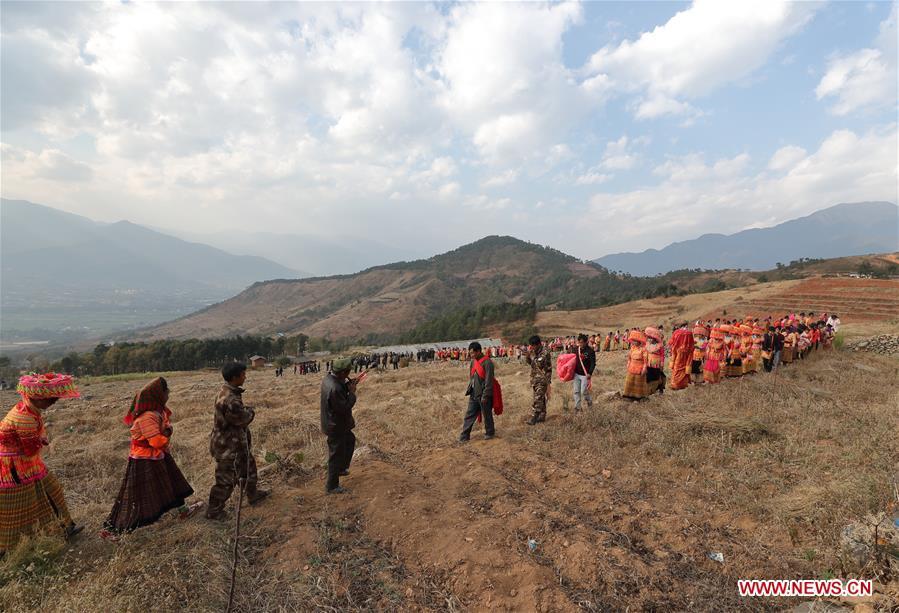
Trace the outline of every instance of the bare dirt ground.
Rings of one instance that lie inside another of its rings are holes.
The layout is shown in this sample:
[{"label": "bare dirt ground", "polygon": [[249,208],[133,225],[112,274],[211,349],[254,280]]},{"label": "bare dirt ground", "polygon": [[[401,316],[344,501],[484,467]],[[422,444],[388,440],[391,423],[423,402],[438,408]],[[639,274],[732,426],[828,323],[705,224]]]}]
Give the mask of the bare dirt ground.
[{"label": "bare dirt ground", "polygon": [[[485,442],[477,431],[468,445],[456,444],[465,403],[466,367],[458,364],[426,365],[374,374],[362,386],[356,412],[359,453],[345,482],[349,495],[326,496],[323,491],[325,445],[318,428],[318,376],[275,378],[270,371],[250,373],[245,399],[258,409],[253,428],[256,457],[274,496],[258,507],[245,507],[236,603],[239,611],[484,610],[519,611],[784,610],[797,600],[740,599],[736,589],[737,578],[819,578],[847,576],[878,579],[876,597],[857,604],[859,612],[899,607],[899,585],[873,567],[858,569],[840,555],[838,535],[847,522],[886,507],[899,466],[898,360],[882,356],[836,352],[791,365],[776,377],[763,375],[660,395],[638,404],[605,395],[621,388],[625,352],[599,354],[593,409],[574,414],[569,386],[555,383],[547,423],[532,428],[524,424],[531,400],[525,365],[498,363],[508,409],[497,421],[499,438]],[[84,384],[84,399],[62,403],[47,414],[52,443],[45,458],[64,484],[73,516],[88,526],[80,540],[64,545],[49,537],[30,539],[0,565],[0,611],[223,611],[227,600],[232,526],[195,518],[182,523],[170,517],[110,544],[96,536],[117,491],[127,457],[127,431],[120,421],[132,395],[147,379]],[[208,372],[170,375],[175,433],[172,453],[203,500],[213,480],[207,440],[218,374]],[[10,407],[17,398],[3,391],[0,402]],[[708,559],[709,552],[723,552],[724,564]]]}]

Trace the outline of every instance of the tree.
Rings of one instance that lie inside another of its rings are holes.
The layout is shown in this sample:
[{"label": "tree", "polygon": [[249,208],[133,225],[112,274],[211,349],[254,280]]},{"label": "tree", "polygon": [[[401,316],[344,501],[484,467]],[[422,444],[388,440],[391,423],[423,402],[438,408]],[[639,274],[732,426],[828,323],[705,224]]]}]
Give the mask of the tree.
[{"label": "tree", "polygon": [[297,337],[297,351],[298,355],[302,355],[306,353],[309,337],[305,334],[300,333]]}]

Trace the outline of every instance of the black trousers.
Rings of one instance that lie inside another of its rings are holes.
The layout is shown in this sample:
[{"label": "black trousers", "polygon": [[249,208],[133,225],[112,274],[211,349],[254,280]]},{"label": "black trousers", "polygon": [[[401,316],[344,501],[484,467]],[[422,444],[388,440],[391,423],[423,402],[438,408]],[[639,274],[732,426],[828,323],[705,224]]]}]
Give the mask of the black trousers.
[{"label": "black trousers", "polygon": [[486,435],[495,435],[495,430],[492,406],[492,399],[488,399],[488,408],[483,410],[479,400],[473,397],[469,397],[469,402],[463,423],[463,429],[459,439],[468,439],[479,414],[482,415]]},{"label": "black trousers", "polygon": [[349,469],[355,447],[356,439],[354,435],[351,431],[347,431],[328,435],[327,440],[329,452],[328,468],[326,489],[331,490],[339,486],[339,472]]}]

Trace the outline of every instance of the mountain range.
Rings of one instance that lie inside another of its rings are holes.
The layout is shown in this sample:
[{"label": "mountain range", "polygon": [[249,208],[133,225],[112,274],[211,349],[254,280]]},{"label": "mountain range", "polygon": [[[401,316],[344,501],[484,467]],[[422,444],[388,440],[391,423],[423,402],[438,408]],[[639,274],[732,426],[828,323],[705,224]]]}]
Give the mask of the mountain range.
[{"label": "mountain range", "polygon": [[421,253],[404,247],[391,245],[369,238],[339,235],[325,237],[308,234],[291,234],[268,232],[222,232],[205,234],[188,232],[179,229],[161,230],[185,240],[210,245],[234,254],[262,256],[298,271],[297,277],[323,276],[354,273],[374,266],[421,257]]},{"label": "mountain range", "polygon": [[0,273],[3,341],[46,340],[67,340],[93,337],[118,329],[133,328],[171,319],[234,295],[238,291],[262,279],[299,277],[295,270],[258,256],[234,255],[207,245],[188,242],[130,222],[103,223],[48,207],[21,200],[0,199]]},{"label": "mountain range", "polygon": [[603,256],[593,261],[611,270],[636,275],[654,275],[684,268],[713,270],[732,269],[765,270],[803,258],[827,258],[899,251],[899,206],[889,202],[860,202],[839,204],[772,227],[745,230],[732,235],[706,234],[692,240],[673,243],[660,250],[649,249],[639,253],[619,253]]},{"label": "mountain range", "polygon": [[177,320],[139,332],[137,339],[226,337],[241,334],[304,334],[312,338],[378,340],[394,339],[435,319],[458,317],[460,310],[506,303],[534,302],[534,308],[586,308],[657,295],[687,291],[708,280],[701,273],[687,272],[644,278],[613,274],[595,263],[584,262],[559,251],[506,236],[491,236],[432,258],[374,267],[352,275],[259,282],[232,298]]},{"label": "mountain range", "polygon": [[26,201],[3,199],[0,203],[0,251],[4,287],[10,289],[25,286],[41,288],[123,289],[128,288],[163,290],[205,287],[232,289],[241,289],[259,280],[297,276],[297,271],[258,256],[234,255],[207,245],[189,242],[125,221],[102,223]]}]

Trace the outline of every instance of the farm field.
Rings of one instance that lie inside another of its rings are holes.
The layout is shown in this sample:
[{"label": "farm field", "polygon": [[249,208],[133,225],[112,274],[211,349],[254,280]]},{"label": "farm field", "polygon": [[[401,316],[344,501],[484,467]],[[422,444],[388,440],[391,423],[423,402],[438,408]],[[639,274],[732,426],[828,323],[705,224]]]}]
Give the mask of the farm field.
[{"label": "farm field", "polygon": [[[735,587],[738,578],[817,578],[847,576],[877,579],[877,594],[862,602],[841,604],[862,611],[889,610],[899,604],[899,587],[874,567],[858,568],[840,552],[840,534],[846,524],[887,507],[896,477],[899,452],[895,357],[837,351],[789,366],[777,376],[762,375],[661,395],[637,404],[613,396],[623,380],[625,352],[600,353],[595,381],[594,409],[573,414],[568,385],[555,383],[547,423],[532,428],[523,423],[531,401],[525,365],[499,363],[508,409],[497,421],[499,438],[485,442],[477,431],[467,446],[456,443],[465,403],[466,368],[458,364],[425,365],[373,374],[362,387],[356,411],[358,450],[343,496],[324,495],[325,438],[318,431],[318,376],[275,378],[269,370],[250,373],[245,400],[258,409],[252,430],[256,456],[273,496],[261,506],[245,508],[235,603],[239,611],[486,610],[783,610],[799,600],[739,599]],[[52,443],[45,458],[64,484],[73,516],[88,526],[81,539],[65,546],[50,537],[31,540],[0,564],[0,609],[7,611],[141,610],[150,597],[158,610],[224,611],[229,586],[231,524],[167,518],[111,544],[96,537],[117,490],[127,457],[127,432],[120,419],[143,380],[97,380],[83,386],[84,399],[62,403],[47,414]],[[201,500],[209,494],[213,465],[207,453],[212,401],[219,386],[217,372],[171,374],[174,425],[173,454]],[[2,391],[0,402],[11,407],[16,396]],[[724,564],[708,559],[711,552],[723,553]]]}]

